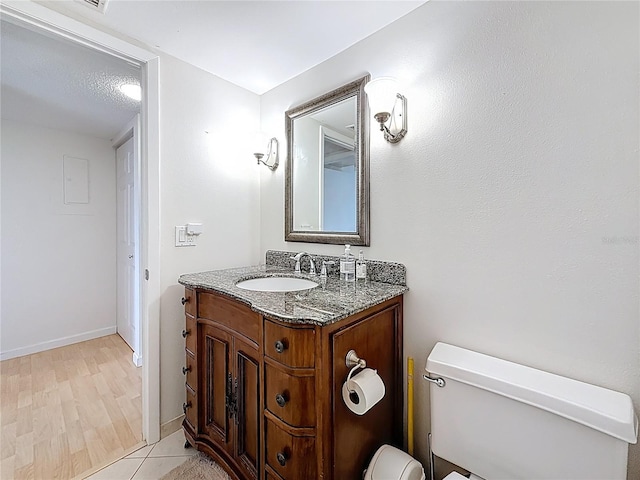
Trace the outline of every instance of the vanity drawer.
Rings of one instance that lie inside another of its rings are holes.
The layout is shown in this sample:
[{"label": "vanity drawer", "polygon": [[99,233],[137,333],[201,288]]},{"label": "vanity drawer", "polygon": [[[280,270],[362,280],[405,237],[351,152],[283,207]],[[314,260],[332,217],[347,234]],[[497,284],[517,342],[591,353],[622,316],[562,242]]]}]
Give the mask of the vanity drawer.
[{"label": "vanity drawer", "polygon": [[186,318],[184,332],[183,330],[182,335],[185,339],[185,346],[186,350],[195,355],[196,351],[197,328],[196,319],[188,314],[184,317]]},{"label": "vanity drawer", "polygon": [[265,354],[283,364],[291,367],[312,368],[315,364],[315,329],[311,328],[296,328],[283,325],[265,319],[265,342],[264,344]]},{"label": "vanity drawer", "polygon": [[188,353],[184,356],[186,357],[185,365],[182,370],[182,373],[186,375],[186,383],[193,391],[197,391],[197,378],[198,380],[197,371],[197,363],[194,357]]},{"label": "vanity drawer", "polygon": [[265,476],[266,480],[282,480],[280,476],[268,470],[265,471]]},{"label": "vanity drawer", "polygon": [[188,386],[185,388],[186,392],[186,399],[183,405],[183,411],[188,424],[189,424],[194,432],[198,431],[197,430],[197,400],[195,392]]},{"label": "vanity drawer", "polygon": [[298,436],[292,435],[279,428],[275,423],[267,418],[265,423],[266,437],[266,447],[265,460],[267,464],[285,480],[292,480],[315,479],[317,470],[316,465],[315,438],[312,436]]},{"label": "vanity drawer", "polygon": [[254,342],[258,343],[261,326],[261,316],[245,305],[229,299],[223,296],[204,292],[200,292],[198,296],[198,318],[209,319],[226,326],[243,335]]},{"label": "vanity drawer", "polygon": [[315,397],[315,377],[312,369],[305,375],[293,375],[271,365],[265,363],[265,404],[268,410],[288,424],[297,427],[315,427],[316,420]]},{"label": "vanity drawer", "polygon": [[182,299],[182,302],[185,308],[185,312],[190,315],[195,317],[196,313],[196,295],[194,290],[185,287],[184,295]]}]

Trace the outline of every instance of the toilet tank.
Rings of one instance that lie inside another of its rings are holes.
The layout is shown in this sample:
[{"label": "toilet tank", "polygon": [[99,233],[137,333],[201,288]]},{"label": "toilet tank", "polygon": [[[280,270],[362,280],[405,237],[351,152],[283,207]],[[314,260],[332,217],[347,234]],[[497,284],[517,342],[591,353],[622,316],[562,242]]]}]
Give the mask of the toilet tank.
[{"label": "toilet tank", "polygon": [[445,387],[430,383],[432,449],[434,454],[486,479],[562,480],[626,480],[628,444],[637,442],[638,424],[630,397],[624,394],[443,343],[437,343],[428,358],[426,368],[431,376],[445,379]]}]

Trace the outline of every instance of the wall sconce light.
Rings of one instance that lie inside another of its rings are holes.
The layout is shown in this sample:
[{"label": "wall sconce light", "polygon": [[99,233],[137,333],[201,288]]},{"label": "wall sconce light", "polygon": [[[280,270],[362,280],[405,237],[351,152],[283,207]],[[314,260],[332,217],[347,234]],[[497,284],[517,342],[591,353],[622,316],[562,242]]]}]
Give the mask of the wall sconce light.
[{"label": "wall sconce light", "polygon": [[406,98],[398,92],[398,88],[397,81],[391,77],[379,77],[367,83],[364,88],[369,103],[370,111],[374,114],[374,118],[379,122],[381,131],[384,132],[384,139],[391,143],[397,143],[404,137],[407,132],[407,102]]},{"label": "wall sconce light", "polygon": [[[273,136],[267,143],[267,151],[266,155],[264,153],[257,152],[253,154],[256,158],[258,164],[262,163],[263,164],[273,171],[275,171],[278,166],[279,162],[278,153],[278,140]],[[263,159],[266,156],[266,157],[263,161]]]}]

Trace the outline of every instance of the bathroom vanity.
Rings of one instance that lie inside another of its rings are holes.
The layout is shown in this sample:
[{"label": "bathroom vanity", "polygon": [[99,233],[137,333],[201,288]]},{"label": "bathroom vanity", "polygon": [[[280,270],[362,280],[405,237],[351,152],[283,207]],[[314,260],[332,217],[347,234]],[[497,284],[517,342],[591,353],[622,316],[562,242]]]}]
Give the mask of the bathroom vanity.
[{"label": "bathroom vanity", "polygon": [[[376,277],[365,286],[344,286],[334,274],[316,288],[295,292],[271,292],[244,290],[235,285],[242,280],[255,277],[295,276],[321,283],[319,278],[303,274],[294,275],[291,265],[269,265],[184,275],[179,280],[185,287],[185,361],[186,390],[184,430],[188,443],[212,457],[235,479],[301,480],[308,479],[357,479],[378,447],[385,443],[402,447],[403,405],[402,296],[408,290],[404,283],[404,266],[393,263],[391,275]],[[383,399],[361,417],[349,410],[342,399],[342,386],[350,372],[344,359],[351,348],[380,374],[387,391]],[[403,283],[378,282],[376,278],[398,280]],[[386,269],[382,265],[377,271],[383,275]]]}]

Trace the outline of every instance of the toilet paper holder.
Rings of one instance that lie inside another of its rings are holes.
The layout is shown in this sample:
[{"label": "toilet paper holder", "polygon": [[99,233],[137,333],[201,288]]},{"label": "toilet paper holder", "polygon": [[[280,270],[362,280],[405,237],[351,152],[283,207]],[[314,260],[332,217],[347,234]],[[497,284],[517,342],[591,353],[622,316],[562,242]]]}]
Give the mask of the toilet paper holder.
[{"label": "toilet paper holder", "polygon": [[366,368],[367,364],[365,360],[359,357],[354,349],[350,349],[345,358],[346,367],[351,368],[346,380],[347,388],[353,394],[353,390],[349,387],[351,378],[354,372],[358,369],[362,369]]}]

